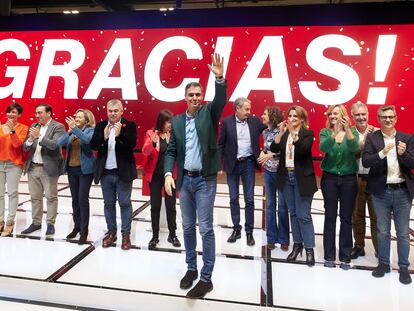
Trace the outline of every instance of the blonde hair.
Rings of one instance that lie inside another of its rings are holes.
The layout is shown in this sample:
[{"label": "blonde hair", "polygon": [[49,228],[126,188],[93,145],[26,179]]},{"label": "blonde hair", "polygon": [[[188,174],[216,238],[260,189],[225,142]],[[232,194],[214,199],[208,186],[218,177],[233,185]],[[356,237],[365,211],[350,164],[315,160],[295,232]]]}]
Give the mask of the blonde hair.
[{"label": "blonde hair", "polygon": [[303,107],[295,105],[296,106],[292,106],[288,109],[287,113],[289,116],[289,112],[292,110],[296,111],[298,118],[303,121],[302,125],[300,126],[304,129],[308,129],[308,116],[307,112]]},{"label": "blonde hair", "polygon": [[329,116],[331,115],[333,110],[338,107],[340,111],[339,110],[341,119],[342,118],[345,117],[349,117],[345,106],[343,105],[331,105],[328,109],[326,113],[327,118],[326,123],[326,128],[331,129],[332,129],[333,126],[332,125],[330,122]]},{"label": "blonde hair", "polygon": [[84,119],[85,117],[86,122],[85,126],[94,128],[96,123],[95,120],[95,118],[93,114],[90,110],[86,109],[79,109],[75,112],[75,116],[78,112],[82,112],[84,115]]}]

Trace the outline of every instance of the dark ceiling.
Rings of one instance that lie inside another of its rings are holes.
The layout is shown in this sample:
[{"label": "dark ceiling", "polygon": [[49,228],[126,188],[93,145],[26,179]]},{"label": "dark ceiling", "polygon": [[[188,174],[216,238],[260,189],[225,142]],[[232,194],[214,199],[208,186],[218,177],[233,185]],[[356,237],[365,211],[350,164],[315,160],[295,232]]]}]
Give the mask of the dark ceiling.
[{"label": "dark ceiling", "polygon": [[332,4],[351,3],[374,2],[391,2],[399,0],[380,1],[366,0],[272,0],[258,0],[254,1],[238,0],[174,0],[170,1],[166,0],[143,0],[139,1],[127,0],[73,0],[69,1],[61,0],[0,0],[0,11],[1,15],[43,14],[46,13],[61,13],[66,10],[67,11],[92,12],[115,11],[151,10],[164,8],[185,9],[211,8],[234,7],[257,6],[303,5],[308,4]]}]

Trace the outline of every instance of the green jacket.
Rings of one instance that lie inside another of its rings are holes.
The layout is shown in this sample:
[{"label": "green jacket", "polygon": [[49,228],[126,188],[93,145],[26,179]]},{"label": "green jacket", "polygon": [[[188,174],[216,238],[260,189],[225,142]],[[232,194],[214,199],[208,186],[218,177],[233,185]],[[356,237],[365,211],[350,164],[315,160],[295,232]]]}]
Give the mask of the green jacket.
[{"label": "green jacket", "polygon": [[358,172],[358,164],[355,156],[359,151],[359,142],[358,133],[353,127],[351,130],[355,138],[349,141],[345,136],[341,144],[336,143],[334,138],[332,138],[332,131],[326,128],[323,128],[320,133],[320,150],[325,153],[321,166],[322,170],[329,173],[340,175],[344,175],[353,174]]},{"label": "green jacket", "polygon": [[[219,150],[217,146],[218,128],[218,124],[227,101],[226,92],[227,85],[225,81],[215,83],[215,96],[212,102],[202,106],[195,115],[195,125],[200,145],[202,156],[202,169],[204,177],[215,177],[218,171],[221,170],[221,160]],[[164,167],[164,173],[173,172],[174,164],[177,160],[177,180],[176,187],[178,192],[181,187],[183,176],[185,153],[185,126],[186,114],[184,113],[177,116],[172,119],[172,127],[170,140],[165,158]]]}]

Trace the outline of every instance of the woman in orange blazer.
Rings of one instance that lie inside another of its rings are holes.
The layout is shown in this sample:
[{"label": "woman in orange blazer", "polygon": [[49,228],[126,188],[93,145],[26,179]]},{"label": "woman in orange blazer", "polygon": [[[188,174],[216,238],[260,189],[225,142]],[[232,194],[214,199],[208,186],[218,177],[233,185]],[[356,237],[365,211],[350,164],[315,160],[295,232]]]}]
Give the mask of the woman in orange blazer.
[{"label": "woman in orange blazer", "polygon": [[[22,172],[24,162],[23,155],[22,145],[28,133],[28,126],[17,122],[23,111],[23,107],[17,103],[11,103],[6,109],[7,120],[3,125],[0,121],[0,230],[1,236],[8,236],[12,235],[15,221],[16,212],[18,204],[18,186]],[[5,213],[5,195],[6,183],[9,200],[8,203],[8,215],[6,224],[4,220]]]},{"label": "woman in orange blazer", "polygon": [[[151,209],[151,219],[153,235],[148,245],[148,249],[155,249],[159,241],[159,224],[162,194],[162,189],[164,186],[164,159],[167,149],[170,137],[171,123],[171,119],[173,115],[171,111],[164,109],[159,112],[157,119],[155,128],[150,129],[146,133],[142,150],[143,156],[143,173],[144,181],[149,182]],[[176,235],[176,201],[175,192],[174,190],[171,197],[165,193],[165,201],[167,220],[169,233],[168,240],[174,247],[180,247],[181,244]]]}]

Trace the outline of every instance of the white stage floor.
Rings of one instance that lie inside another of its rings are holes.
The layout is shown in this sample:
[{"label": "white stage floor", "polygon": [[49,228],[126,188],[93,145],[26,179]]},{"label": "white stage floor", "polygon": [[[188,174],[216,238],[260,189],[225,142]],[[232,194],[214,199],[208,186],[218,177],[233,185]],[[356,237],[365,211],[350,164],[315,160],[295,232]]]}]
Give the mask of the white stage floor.
[{"label": "white stage floor", "polygon": [[[55,235],[52,239],[45,236],[46,227],[44,222],[42,229],[27,236],[19,235],[31,222],[31,208],[27,182],[24,178],[19,186],[20,200],[14,237],[0,238],[0,310],[146,310],[166,310],[170,311],[197,310],[235,310],[239,311],[268,310],[412,310],[414,306],[414,284],[403,285],[398,282],[396,240],[392,241],[391,256],[393,271],[381,279],[372,278],[371,271],[377,264],[370,238],[366,240],[365,256],[352,261],[352,268],[347,272],[338,267],[333,269],[323,267],[322,233],[324,216],[323,200],[320,191],[316,194],[312,206],[313,218],[316,234],[315,267],[309,268],[304,264],[305,258],[298,257],[297,263],[288,263],[285,259],[289,252],[283,252],[279,247],[272,251],[266,251],[266,236],[262,226],[264,222],[262,187],[255,187],[255,246],[247,247],[244,231],[241,239],[231,245],[226,241],[232,231],[227,185],[219,185],[215,203],[214,228],[216,236],[216,263],[213,275],[214,290],[206,295],[205,299],[191,300],[185,298],[186,290],[181,290],[178,285],[181,278],[186,271],[184,247],[174,248],[167,241],[168,230],[161,230],[158,250],[148,250],[148,242],[152,236],[150,218],[149,197],[141,194],[142,180],[135,181],[132,195],[134,212],[131,237],[133,248],[124,252],[120,247],[120,232],[116,246],[104,249],[100,246],[106,229],[101,188],[94,185],[91,190],[91,212],[88,241],[87,245],[78,245],[76,239],[70,241],[65,238],[73,227],[71,201],[66,175],[62,177],[59,181],[59,204]],[[183,244],[179,206],[177,203],[177,236]],[[202,253],[200,236],[197,243],[199,270],[202,265]],[[410,262],[414,265],[414,236],[411,236]],[[414,209],[411,210],[410,228],[414,230]],[[241,224],[244,225],[244,203],[241,202]]]}]

